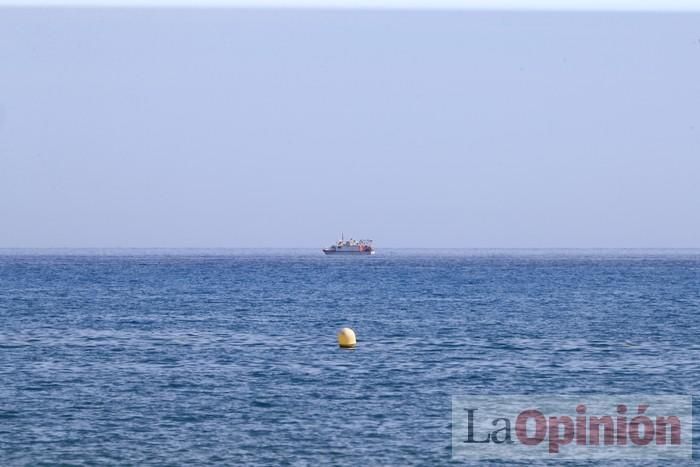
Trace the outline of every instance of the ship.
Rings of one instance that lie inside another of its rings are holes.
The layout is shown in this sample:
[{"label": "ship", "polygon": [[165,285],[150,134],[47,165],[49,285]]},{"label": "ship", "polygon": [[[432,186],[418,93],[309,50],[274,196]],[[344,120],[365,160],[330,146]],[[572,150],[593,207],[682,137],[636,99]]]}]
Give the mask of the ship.
[{"label": "ship", "polygon": [[337,254],[342,255],[371,255],[375,254],[375,250],[372,244],[372,240],[355,240],[353,239],[345,240],[341,233],[341,239],[334,244],[322,250],[324,254],[329,255]]}]

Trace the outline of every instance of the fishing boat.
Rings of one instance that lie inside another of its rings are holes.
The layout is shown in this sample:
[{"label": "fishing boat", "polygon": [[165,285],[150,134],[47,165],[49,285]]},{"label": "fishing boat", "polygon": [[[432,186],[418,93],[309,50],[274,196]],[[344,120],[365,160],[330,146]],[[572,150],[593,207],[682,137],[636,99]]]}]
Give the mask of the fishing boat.
[{"label": "fishing boat", "polygon": [[372,240],[355,240],[351,238],[346,241],[341,233],[341,239],[334,244],[322,250],[325,255],[371,255],[375,254],[375,250],[372,244]]}]

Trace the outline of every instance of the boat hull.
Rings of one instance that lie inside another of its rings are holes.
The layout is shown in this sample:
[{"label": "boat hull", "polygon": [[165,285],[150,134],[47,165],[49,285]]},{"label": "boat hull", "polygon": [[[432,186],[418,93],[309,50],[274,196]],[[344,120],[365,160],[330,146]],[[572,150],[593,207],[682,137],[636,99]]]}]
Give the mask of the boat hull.
[{"label": "boat hull", "polygon": [[374,250],[365,251],[355,250],[347,250],[339,249],[341,250],[326,249],[322,249],[323,253],[327,255],[371,255],[376,254]]}]

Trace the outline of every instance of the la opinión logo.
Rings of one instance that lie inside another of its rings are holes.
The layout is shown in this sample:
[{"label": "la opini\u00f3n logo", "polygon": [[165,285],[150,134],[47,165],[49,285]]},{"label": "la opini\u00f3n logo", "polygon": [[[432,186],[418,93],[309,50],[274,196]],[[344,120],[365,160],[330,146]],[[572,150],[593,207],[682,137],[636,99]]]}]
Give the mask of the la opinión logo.
[{"label": "la opini\u00f3n logo", "polygon": [[692,399],[688,396],[645,396],[641,398],[626,396],[620,398],[605,396],[597,396],[586,400],[576,399],[570,396],[529,397],[519,396],[477,397],[459,396],[453,398],[453,456],[465,458],[482,457],[551,457],[638,457],[689,458],[692,453]]},{"label": "la opini\u00f3n logo", "polygon": [[[681,420],[676,416],[658,416],[653,420],[645,415],[648,405],[638,405],[637,416],[628,421],[626,415],[628,407],[622,404],[617,406],[617,415],[594,416],[586,417],[586,405],[580,403],[576,408],[577,415],[574,420],[571,416],[545,416],[541,411],[534,409],[526,410],[517,415],[515,422],[515,432],[517,440],[524,445],[533,446],[548,440],[548,452],[558,454],[560,446],[574,442],[580,446],[601,444],[608,445],[625,445],[630,443],[641,446],[647,445],[653,441],[658,445],[664,445],[668,442],[673,445],[681,445]],[[512,443],[511,421],[507,418],[501,417],[493,420],[492,424],[499,427],[478,440],[474,428],[475,407],[466,409],[468,420],[468,427],[466,443]],[[534,422],[534,433],[529,433],[527,428],[530,421]]]}]

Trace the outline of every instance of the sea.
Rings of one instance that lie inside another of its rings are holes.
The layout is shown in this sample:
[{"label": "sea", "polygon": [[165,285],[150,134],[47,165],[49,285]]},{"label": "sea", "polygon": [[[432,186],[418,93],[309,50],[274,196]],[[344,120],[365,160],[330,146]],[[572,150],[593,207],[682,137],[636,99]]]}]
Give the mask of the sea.
[{"label": "sea", "polygon": [[[451,398],[456,395],[616,395],[623,394],[700,395],[700,250],[381,250],[373,257],[326,257],[317,249],[243,250],[116,250],[0,250],[0,465],[251,465],[255,466],[382,465],[515,465],[518,459],[494,459],[488,462],[452,459]],[[335,335],[341,327],[352,327],[358,339],[355,349],[339,349]],[[694,430],[694,459],[673,462],[676,466],[697,463],[700,438]],[[562,465],[568,462],[544,459],[523,461],[521,465]],[[653,459],[633,461],[632,465],[665,465]],[[577,459],[570,465],[597,465],[594,460]]]}]

